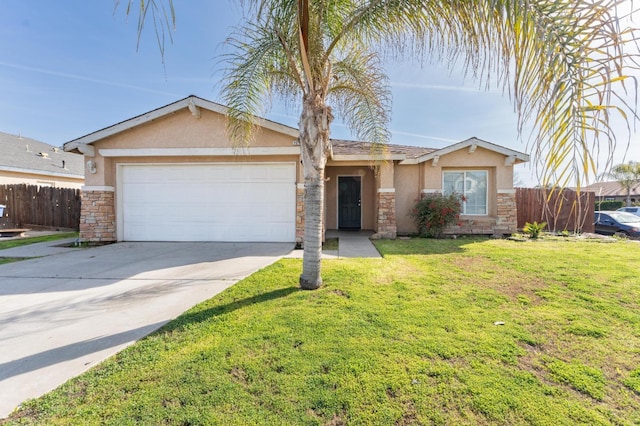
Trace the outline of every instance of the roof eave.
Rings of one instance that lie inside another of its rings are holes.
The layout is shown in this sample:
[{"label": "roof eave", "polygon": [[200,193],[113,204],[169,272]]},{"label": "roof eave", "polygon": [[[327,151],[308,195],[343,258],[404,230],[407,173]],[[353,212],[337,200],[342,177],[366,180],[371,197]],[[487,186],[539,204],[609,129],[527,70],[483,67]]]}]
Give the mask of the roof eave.
[{"label": "roof eave", "polygon": [[84,180],[84,175],[82,174],[64,173],[52,171],[46,171],[33,169],[29,169],[14,167],[0,166],[0,171],[4,171],[8,172],[29,174],[41,176],[54,177],[77,179]]}]

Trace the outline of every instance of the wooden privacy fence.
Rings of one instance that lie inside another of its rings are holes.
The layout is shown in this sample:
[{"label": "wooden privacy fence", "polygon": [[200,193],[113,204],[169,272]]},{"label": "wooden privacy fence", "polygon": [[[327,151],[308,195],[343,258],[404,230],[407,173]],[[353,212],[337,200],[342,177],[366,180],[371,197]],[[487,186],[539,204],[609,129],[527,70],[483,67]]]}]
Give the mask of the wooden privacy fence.
[{"label": "wooden privacy fence", "polygon": [[523,228],[526,222],[547,222],[546,230],[558,232],[565,230],[572,232],[593,233],[594,229],[595,194],[591,192],[581,192],[579,197],[576,191],[565,189],[561,191],[541,188],[516,188],[517,224],[518,229]]},{"label": "wooden privacy fence", "polygon": [[5,205],[4,214],[0,219],[0,228],[4,229],[20,227],[39,227],[79,229],[80,208],[81,200],[80,190],[69,188],[59,188],[21,184],[15,185],[0,185],[0,205]]}]

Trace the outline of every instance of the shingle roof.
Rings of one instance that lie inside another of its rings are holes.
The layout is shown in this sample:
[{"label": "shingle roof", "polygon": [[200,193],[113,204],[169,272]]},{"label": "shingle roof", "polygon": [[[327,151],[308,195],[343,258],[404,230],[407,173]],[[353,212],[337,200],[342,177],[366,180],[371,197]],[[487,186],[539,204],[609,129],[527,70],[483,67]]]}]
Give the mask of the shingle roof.
[{"label": "shingle roof", "polygon": [[[595,183],[586,187],[581,190],[589,192],[594,192],[597,197],[607,197],[605,196],[613,197],[617,196],[618,197],[626,196],[627,194],[625,189],[621,186],[619,182],[616,181],[604,182]],[[631,195],[640,195],[640,183],[631,188]]]},{"label": "shingle roof", "polygon": [[64,152],[62,149],[33,139],[0,132],[0,170],[7,170],[12,171],[78,178],[84,177],[84,160],[82,155]]},{"label": "shingle roof", "polygon": [[368,142],[341,140],[331,139],[332,147],[334,155],[370,155],[380,149],[384,149],[390,154],[402,154],[406,155],[406,158],[417,158],[423,155],[431,153],[438,149],[424,147],[401,145],[387,144],[377,147],[372,143]]}]

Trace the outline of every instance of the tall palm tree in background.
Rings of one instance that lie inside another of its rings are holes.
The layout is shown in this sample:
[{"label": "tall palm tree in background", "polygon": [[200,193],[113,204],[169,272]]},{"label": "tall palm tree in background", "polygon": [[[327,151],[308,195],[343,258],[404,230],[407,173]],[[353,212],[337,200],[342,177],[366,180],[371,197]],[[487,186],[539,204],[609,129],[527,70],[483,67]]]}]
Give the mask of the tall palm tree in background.
[{"label": "tall palm tree in background", "polygon": [[640,183],[640,162],[629,161],[631,162],[618,164],[612,167],[610,171],[605,175],[608,177],[613,179],[618,182],[623,189],[625,189],[626,195],[626,205],[631,207],[631,193],[633,188]]},{"label": "tall palm tree in background", "polygon": [[[628,83],[630,69],[637,66],[638,55],[628,51],[637,39],[637,29],[620,27],[620,15],[628,12],[628,0],[241,0],[245,10],[245,24],[228,39],[233,52],[228,55],[223,97],[229,108],[228,133],[234,143],[241,145],[250,143],[257,127],[255,116],[262,115],[273,98],[279,98],[300,109],[300,141],[305,180],[305,218],[303,271],[299,281],[303,288],[318,288],[322,282],[320,269],[324,191],[324,170],[330,148],[330,126],[335,114],[339,114],[357,138],[383,145],[389,138],[388,126],[390,98],[381,60],[385,58],[412,58],[442,62],[452,67],[462,64],[472,76],[488,87],[494,83],[509,93],[518,115],[521,133],[526,124],[532,124],[531,149],[544,170],[541,185],[578,186],[597,172],[597,156],[601,149],[612,154],[616,140],[610,117],[616,115],[627,123],[636,120],[635,106],[626,102],[628,89],[634,99],[636,86]],[[157,1],[140,2],[141,23],[150,10],[158,10]]]}]

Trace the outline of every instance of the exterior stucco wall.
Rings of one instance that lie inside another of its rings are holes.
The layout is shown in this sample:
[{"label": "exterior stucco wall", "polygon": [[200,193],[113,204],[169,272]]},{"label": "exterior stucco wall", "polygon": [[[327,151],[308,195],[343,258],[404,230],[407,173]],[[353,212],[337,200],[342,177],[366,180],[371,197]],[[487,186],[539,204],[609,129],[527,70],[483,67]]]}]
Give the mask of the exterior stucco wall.
[{"label": "exterior stucco wall", "polygon": [[80,189],[84,184],[84,179],[72,178],[67,178],[56,176],[55,177],[28,173],[21,173],[4,171],[0,171],[0,185],[8,185],[23,184],[41,186],[50,186],[62,188],[67,188]]},{"label": "exterior stucco wall", "polygon": [[515,202],[511,201],[513,190],[513,165],[505,166],[505,155],[479,147],[471,154],[468,148],[453,152],[440,157],[434,167],[433,160],[417,165],[396,166],[395,178],[398,234],[409,234],[417,231],[412,219],[409,214],[416,200],[424,193],[441,192],[443,188],[443,171],[453,171],[484,170],[488,172],[488,215],[461,215],[461,226],[452,227],[448,232],[459,233],[479,234],[506,233],[515,232],[513,218],[516,214]]},{"label": "exterior stucco wall", "polygon": [[[301,183],[303,174],[299,154],[251,155],[251,148],[276,148],[283,147],[295,149],[292,136],[261,128],[256,134],[255,141],[247,148],[240,148],[228,155],[186,155],[164,156],[153,155],[141,156],[130,155],[116,156],[103,156],[100,151],[108,149],[140,150],[151,149],[234,148],[225,133],[225,118],[220,114],[202,109],[200,118],[195,117],[185,109],[102,139],[92,144],[95,150],[95,157],[84,156],[85,163],[90,160],[95,163],[96,173],[86,172],[83,222],[85,226],[81,231],[82,237],[92,241],[100,241],[115,240],[117,218],[97,216],[109,209],[109,215],[116,215],[120,211],[118,201],[119,181],[117,183],[118,165],[128,164],[241,163],[258,163],[262,162],[275,163],[292,163],[296,165],[297,183]],[[296,229],[303,225],[300,213],[302,206],[296,206]],[[95,209],[97,193],[102,197],[99,201],[101,207],[99,211]],[[98,233],[91,230],[96,224],[102,224]],[[104,188],[111,188],[112,193],[104,196]],[[300,195],[303,191],[297,190],[295,199],[300,200]],[[298,228],[297,235],[302,232]]]},{"label": "exterior stucco wall", "polygon": [[169,148],[183,149],[192,148],[234,148],[225,132],[225,117],[219,114],[201,108],[201,118],[194,117],[188,110],[184,109],[172,114],[127,130],[93,143],[96,153],[95,157],[85,157],[85,162],[92,159],[96,164],[96,174],[86,173],[86,186],[116,186],[116,163],[171,163],[194,162],[234,162],[289,161],[296,160],[298,181],[301,182],[302,171],[298,156],[273,156],[251,155],[251,148],[264,147],[293,147],[293,137],[267,129],[261,129],[256,134],[255,139],[248,148],[238,148],[236,155],[223,156],[173,157],[103,157],[99,151],[103,149],[146,149]]},{"label": "exterior stucco wall", "polygon": [[338,211],[337,207],[338,199],[337,184],[338,180],[338,176],[362,176],[361,206],[362,212],[362,229],[369,230],[375,230],[376,206],[376,182],[374,172],[372,168],[366,165],[360,166],[331,166],[326,168],[325,177],[329,179],[325,183],[325,225],[326,229],[338,229]]},{"label": "exterior stucco wall", "polygon": [[416,233],[417,229],[410,215],[410,213],[420,196],[421,188],[420,186],[421,178],[420,174],[422,165],[397,165],[394,176],[395,180],[396,196],[396,212],[397,230],[399,234],[407,234]]},{"label": "exterior stucco wall", "polygon": [[468,149],[464,149],[442,156],[435,167],[432,166],[433,161],[427,161],[424,165],[423,189],[442,190],[442,169],[461,169],[494,170],[494,177],[489,179],[495,183],[495,189],[513,189],[513,166],[505,166],[505,156],[499,153],[491,151],[478,147],[475,152],[469,153]]},{"label": "exterior stucco wall", "polygon": [[[505,166],[505,155],[479,146],[471,153],[468,147],[441,156],[435,165],[433,159],[424,163],[400,165],[400,160],[377,163],[354,157],[354,161],[329,161],[326,168],[325,201],[325,229],[338,229],[338,176],[362,176],[361,206],[362,210],[362,229],[379,231],[380,226],[386,235],[390,235],[414,233],[416,229],[410,213],[417,199],[425,192],[441,192],[443,170],[486,170],[488,174],[488,214],[484,216],[471,216],[462,218],[469,227],[511,229],[511,212],[506,213],[511,203],[510,195],[513,188],[513,166]],[[119,164],[235,163],[288,162],[296,164],[296,239],[300,240],[302,235],[304,182],[302,165],[292,136],[263,128],[256,133],[255,139],[248,148],[224,153],[210,152],[193,155],[188,149],[222,148],[229,150],[233,147],[225,132],[225,116],[200,107],[201,117],[195,117],[185,108],[92,143],[95,150],[95,157],[85,157],[85,163],[90,160],[96,164],[96,173],[86,173],[85,184],[86,192],[99,192],[111,187],[114,192],[112,211],[117,212],[118,187],[117,176]],[[286,152],[270,152],[266,155],[262,152],[251,153],[251,148],[288,148]],[[157,152],[143,150],[170,149],[183,150],[180,155],[162,156]],[[126,150],[117,153],[103,150]],[[127,150],[140,150],[137,154]],[[110,236],[110,229],[103,235]],[[111,222],[111,216],[103,221]]]}]

